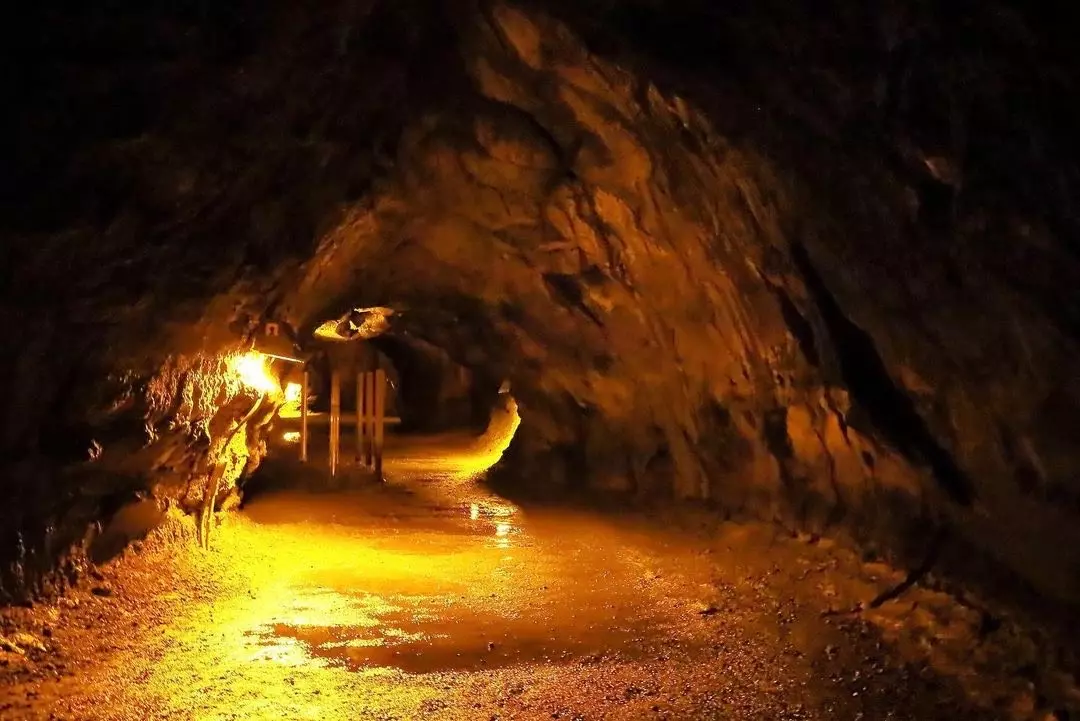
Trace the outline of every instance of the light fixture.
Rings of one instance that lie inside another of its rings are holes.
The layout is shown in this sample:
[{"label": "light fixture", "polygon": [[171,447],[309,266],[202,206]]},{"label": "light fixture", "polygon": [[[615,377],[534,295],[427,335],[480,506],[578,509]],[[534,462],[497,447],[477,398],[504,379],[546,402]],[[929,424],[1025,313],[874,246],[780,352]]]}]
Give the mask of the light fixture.
[{"label": "light fixture", "polygon": [[297,350],[295,345],[282,331],[281,325],[277,323],[266,323],[261,332],[253,340],[251,350],[273,359],[300,364],[306,362],[297,356]]},{"label": "light fixture", "polygon": [[279,410],[279,417],[284,418],[299,418],[302,414],[301,403],[303,392],[301,383],[290,382],[285,385],[284,392],[284,397],[285,401]]},{"label": "light fixture", "polygon": [[268,394],[280,391],[280,386],[277,380],[271,375],[264,355],[253,351],[234,356],[229,361],[230,370],[237,375],[243,384],[263,394]]}]

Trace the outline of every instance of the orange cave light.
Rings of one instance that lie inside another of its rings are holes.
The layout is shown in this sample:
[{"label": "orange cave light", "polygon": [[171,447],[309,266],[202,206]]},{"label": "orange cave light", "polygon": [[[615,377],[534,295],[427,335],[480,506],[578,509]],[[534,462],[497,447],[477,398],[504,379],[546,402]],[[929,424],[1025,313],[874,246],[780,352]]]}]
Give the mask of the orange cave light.
[{"label": "orange cave light", "polygon": [[284,394],[285,401],[279,412],[280,418],[296,418],[301,416],[301,405],[302,387],[300,383],[290,382],[285,385]]},{"label": "orange cave light", "polygon": [[229,363],[230,370],[239,377],[240,381],[246,386],[263,394],[272,394],[281,392],[280,384],[270,372],[267,355],[253,351],[231,357]]}]

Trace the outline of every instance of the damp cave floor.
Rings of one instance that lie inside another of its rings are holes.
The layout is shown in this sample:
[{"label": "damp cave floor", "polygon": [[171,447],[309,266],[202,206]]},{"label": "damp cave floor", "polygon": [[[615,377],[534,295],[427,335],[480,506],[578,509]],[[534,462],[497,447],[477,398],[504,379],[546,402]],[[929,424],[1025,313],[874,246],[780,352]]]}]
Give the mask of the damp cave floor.
[{"label": "damp cave floor", "polygon": [[388,482],[326,492],[270,491],[221,521],[208,551],[156,535],[121,556],[59,602],[5,611],[4,623],[41,640],[41,647],[0,656],[0,719],[838,719],[999,719],[1037,713],[1022,682],[995,666],[996,650],[975,640],[979,618],[946,594],[918,587],[871,613],[836,614],[898,582],[903,575],[881,563],[869,563],[829,540],[795,538],[767,524],[725,522],[691,509],[654,511],[542,504],[522,508],[492,493],[450,461],[440,473],[440,443],[388,460]]}]

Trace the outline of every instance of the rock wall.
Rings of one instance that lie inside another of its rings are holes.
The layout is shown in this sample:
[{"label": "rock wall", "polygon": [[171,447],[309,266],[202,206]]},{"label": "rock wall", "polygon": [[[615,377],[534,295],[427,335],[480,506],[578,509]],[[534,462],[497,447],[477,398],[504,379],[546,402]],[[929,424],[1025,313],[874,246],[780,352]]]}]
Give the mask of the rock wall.
[{"label": "rock wall", "polygon": [[[50,488],[77,488],[54,478],[62,453],[37,442],[58,435],[26,389],[49,385],[49,403],[74,408],[61,436],[87,417],[49,377],[80,387],[127,368],[151,375],[171,354],[223,351],[266,313],[305,331],[358,305],[397,309],[394,330],[443,349],[454,362],[512,384],[523,424],[511,450],[521,481],[698,500],[812,529],[842,531],[906,556],[923,554],[932,528],[948,525],[966,564],[985,563],[1063,604],[1080,602],[1080,457],[1071,448],[1080,395],[1072,368],[1078,355],[1076,220],[1068,203],[1078,179],[1059,100],[1075,80],[1051,21],[995,3],[954,12],[902,1],[871,9],[851,3],[745,3],[553,2],[338,2],[319,15],[275,2],[201,20],[147,10],[143,19],[170,52],[138,74],[127,60],[101,72],[105,88],[136,88],[153,108],[138,126],[80,138],[59,179],[33,194],[87,204],[50,225],[28,203],[16,218],[10,254],[19,283],[5,294],[5,319],[31,341],[2,367],[16,395],[3,431],[13,464],[35,457]],[[4,487],[10,495],[39,483],[20,476]],[[187,22],[196,40],[173,37]]]},{"label": "rock wall", "polygon": [[[960,537],[1043,589],[1076,600],[1074,561],[1046,563],[1042,537],[1074,546],[1075,505],[1071,501],[1075,462],[1049,435],[1032,442],[1042,403],[1075,418],[1067,361],[1077,350],[1068,330],[1018,295],[1010,280],[994,272],[992,257],[1012,241],[998,236],[1015,219],[1009,206],[994,207],[977,180],[959,181],[961,159],[897,133],[899,149],[844,137],[844,118],[831,133],[790,97],[772,102],[796,115],[735,135],[729,129],[755,100],[737,88],[702,89],[701,77],[660,85],[678,69],[663,65],[650,80],[648,57],[620,65],[594,52],[551,17],[499,3],[462,27],[463,59],[474,93],[409,125],[399,149],[397,175],[368,206],[353,210],[328,235],[298,288],[283,304],[299,323],[349,298],[413,308],[410,330],[457,352],[464,362],[505,371],[522,403],[524,456],[548,458],[539,474],[619,490],[702,499],[820,529],[841,523],[865,538],[886,538],[921,554],[931,534],[911,531],[945,522],[960,527]],[[1046,452],[1060,459],[1055,473],[1037,460]],[[871,92],[851,119],[881,103]],[[929,218],[936,202],[949,218]],[[1066,255],[1058,274],[1076,271]]]},{"label": "rock wall", "polygon": [[[0,599],[8,600],[60,591],[83,576],[87,560],[102,562],[123,549],[109,525],[141,508],[141,515],[161,520],[171,507],[202,518],[201,534],[209,534],[210,510],[237,506],[241,480],[255,471],[266,453],[265,430],[283,399],[280,393],[267,395],[245,386],[229,366],[236,354],[221,356],[171,356],[155,375],[144,378],[129,375],[116,385],[108,407],[98,409],[98,424],[87,423],[83,457],[61,463],[47,456],[28,457],[8,467],[8,501],[2,538],[5,552],[0,567]],[[145,511],[147,507],[157,507],[156,515]],[[56,432],[75,433],[69,426]]]}]

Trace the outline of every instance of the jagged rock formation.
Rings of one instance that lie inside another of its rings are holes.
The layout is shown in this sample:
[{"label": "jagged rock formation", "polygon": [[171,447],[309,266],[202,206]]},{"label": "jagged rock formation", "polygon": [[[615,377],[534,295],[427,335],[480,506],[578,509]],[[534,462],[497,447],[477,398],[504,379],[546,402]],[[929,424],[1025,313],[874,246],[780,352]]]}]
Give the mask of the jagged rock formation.
[{"label": "jagged rock formation", "polygon": [[[58,470],[83,461],[92,440],[114,454],[126,437],[144,445],[143,405],[113,401],[139,395],[171,357],[233,350],[261,317],[280,319],[303,333],[358,306],[394,307],[392,336],[435,347],[488,382],[511,379],[523,422],[509,460],[521,480],[699,500],[817,530],[845,531],[899,553],[922,554],[932,526],[949,525],[965,565],[988,564],[1063,604],[1080,602],[1080,461],[1072,442],[1080,405],[1076,376],[1079,272],[1069,200],[1078,180],[1061,100],[1075,79],[1049,21],[996,4],[955,14],[901,1],[872,10],[846,6],[624,2],[343,2],[319,12],[272,3],[226,11],[203,6],[153,10],[85,35],[56,19],[33,81],[65,90],[91,121],[65,137],[68,115],[34,95],[20,137],[59,137],[58,148],[23,148],[15,168],[47,182],[9,192],[3,319],[22,344],[1,360],[13,394],[2,426],[9,529],[84,528],[109,499],[133,490],[130,478],[90,491]],[[100,58],[111,34],[149,38],[137,57]],[[71,541],[35,540],[47,557]],[[972,37],[993,44],[992,54],[970,46]],[[205,448],[184,462],[205,462]]]}]

